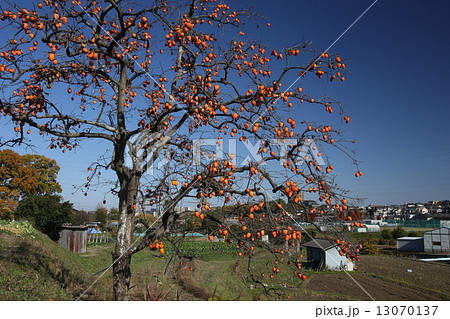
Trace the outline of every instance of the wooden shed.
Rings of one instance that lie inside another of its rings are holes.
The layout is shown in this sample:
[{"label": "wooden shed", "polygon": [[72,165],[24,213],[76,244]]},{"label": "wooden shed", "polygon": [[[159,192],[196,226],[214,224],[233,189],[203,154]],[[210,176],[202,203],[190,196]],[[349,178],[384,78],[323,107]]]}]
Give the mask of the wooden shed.
[{"label": "wooden shed", "polygon": [[60,233],[60,237],[58,241],[59,245],[75,253],[84,253],[87,251],[88,235],[88,226],[83,226],[63,225]]},{"label": "wooden shed", "polygon": [[314,239],[303,245],[307,250],[307,267],[318,270],[341,270],[352,271],[354,267],[353,261],[344,256],[339,255],[339,247],[335,241],[324,239]]}]

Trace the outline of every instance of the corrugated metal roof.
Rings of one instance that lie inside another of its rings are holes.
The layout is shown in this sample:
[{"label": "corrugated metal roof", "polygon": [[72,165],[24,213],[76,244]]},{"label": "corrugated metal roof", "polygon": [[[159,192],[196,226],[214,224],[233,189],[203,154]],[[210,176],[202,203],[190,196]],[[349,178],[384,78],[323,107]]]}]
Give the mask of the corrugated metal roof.
[{"label": "corrugated metal roof", "polygon": [[64,229],[79,230],[87,230],[88,228],[88,226],[82,225],[64,225],[60,228]]},{"label": "corrugated metal roof", "polygon": [[316,248],[324,250],[327,250],[335,246],[337,246],[337,243],[331,240],[325,239],[314,239],[304,244],[305,247]]}]

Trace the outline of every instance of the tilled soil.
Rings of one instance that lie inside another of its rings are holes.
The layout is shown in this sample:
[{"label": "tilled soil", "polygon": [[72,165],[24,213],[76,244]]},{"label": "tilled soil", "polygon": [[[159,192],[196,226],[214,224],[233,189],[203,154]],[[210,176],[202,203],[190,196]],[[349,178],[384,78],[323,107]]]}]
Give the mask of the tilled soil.
[{"label": "tilled soil", "polygon": [[391,256],[381,256],[363,256],[361,262],[357,264],[358,271],[345,273],[319,273],[311,275],[307,283],[306,290],[328,295],[331,299],[340,299],[345,296],[349,300],[375,300],[408,301],[415,300],[419,301],[434,300],[450,300],[450,288],[449,275],[450,267],[447,265],[419,261],[406,258]]}]

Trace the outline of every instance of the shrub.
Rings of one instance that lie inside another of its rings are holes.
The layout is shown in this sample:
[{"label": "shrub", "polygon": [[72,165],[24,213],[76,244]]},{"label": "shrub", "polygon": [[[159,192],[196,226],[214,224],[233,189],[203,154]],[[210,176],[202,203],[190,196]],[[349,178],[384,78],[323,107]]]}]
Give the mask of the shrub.
[{"label": "shrub", "polygon": [[411,232],[410,232],[406,235],[409,237],[420,237],[418,233],[413,231]]},{"label": "shrub", "polygon": [[407,233],[406,232],[403,228],[399,227],[396,227],[392,232],[392,237],[395,239],[406,236]]},{"label": "shrub", "polygon": [[72,218],[72,204],[68,202],[61,202],[62,197],[58,195],[47,195],[43,196],[35,195],[26,198],[20,202],[16,211],[16,216],[19,218],[30,218],[33,222],[35,227],[47,235],[53,240],[57,240],[59,237],[59,231],[62,224],[70,222]]},{"label": "shrub", "polygon": [[361,254],[370,255],[378,254],[380,253],[380,249],[376,247],[371,244],[363,244],[363,246],[360,251]]},{"label": "shrub", "polygon": [[381,232],[381,238],[385,240],[393,239],[392,238],[392,233],[387,229],[383,229]]},{"label": "shrub", "polygon": [[36,231],[32,226],[31,224],[26,221],[8,221],[0,220],[0,231],[3,231],[17,235],[27,235],[35,239]]}]

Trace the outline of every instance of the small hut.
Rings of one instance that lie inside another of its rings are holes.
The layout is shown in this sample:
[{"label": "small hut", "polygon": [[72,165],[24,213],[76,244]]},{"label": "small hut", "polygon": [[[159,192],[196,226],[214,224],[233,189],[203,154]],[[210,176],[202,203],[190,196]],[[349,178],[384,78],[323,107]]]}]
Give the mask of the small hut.
[{"label": "small hut", "polygon": [[87,249],[88,237],[88,226],[83,226],[63,225],[60,233],[60,237],[57,242],[60,246],[65,248],[75,253],[85,253]]},{"label": "small hut", "polygon": [[336,242],[330,240],[324,239],[314,239],[303,245],[307,250],[307,267],[318,270],[341,270],[352,271],[354,266],[353,262],[345,256],[341,256],[339,253],[339,248]]}]

